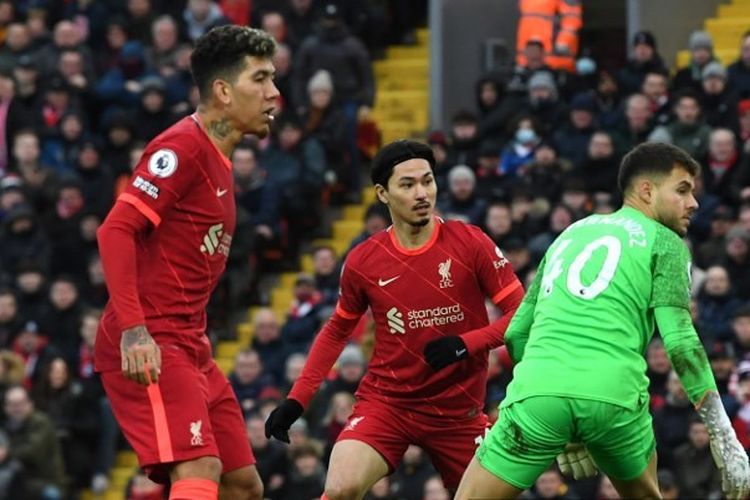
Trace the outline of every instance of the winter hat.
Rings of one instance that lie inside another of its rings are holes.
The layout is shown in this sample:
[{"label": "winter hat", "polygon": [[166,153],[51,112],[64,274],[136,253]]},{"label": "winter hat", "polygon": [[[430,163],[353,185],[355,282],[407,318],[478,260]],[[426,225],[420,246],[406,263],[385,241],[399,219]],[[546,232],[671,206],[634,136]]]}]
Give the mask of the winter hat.
[{"label": "winter hat", "polygon": [[310,79],[308,83],[307,90],[309,94],[311,94],[316,91],[322,90],[331,93],[333,92],[333,82],[330,73],[326,70],[321,69],[316,72]]},{"label": "winter hat", "polygon": [[708,32],[704,31],[697,30],[697,31],[692,32],[689,38],[688,47],[691,52],[698,49],[705,49],[709,51],[713,51],[713,41],[711,36]]}]

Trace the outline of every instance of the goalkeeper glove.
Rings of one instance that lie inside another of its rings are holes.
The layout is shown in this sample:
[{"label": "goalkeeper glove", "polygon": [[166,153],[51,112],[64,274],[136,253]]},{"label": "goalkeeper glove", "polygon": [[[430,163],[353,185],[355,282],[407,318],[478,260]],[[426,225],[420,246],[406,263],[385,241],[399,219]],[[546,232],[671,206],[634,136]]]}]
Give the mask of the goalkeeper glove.
[{"label": "goalkeeper glove", "polygon": [[722,478],[722,489],[727,499],[745,499],[750,491],[750,467],[747,454],[738,440],[736,434],[726,413],[718,392],[713,391],[706,394],[698,409],[699,415],[705,424],[710,438],[710,446],[713,457]]},{"label": "goalkeeper glove", "polygon": [[433,370],[437,371],[453,363],[460,361],[468,356],[468,350],[463,340],[458,336],[449,336],[430,341],[427,343],[424,349],[424,357]]},{"label": "goalkeeper glove", "polygon": [[280,405],[271,412],[265,423],[265,432],[266,438],[270,439],[272,436],[281,441],[288,443],[290,442],[288,431],[291,426],[302,414],[304,410],[301,404],[293,399],[285,399]]},{"label": "goalkeeper glove", "polygon": [[597,474],[598,470],[596,465],[583,444],[577,443],[569,443],[566,447],[564,451],[557,456],[557,463],[563,475],[568,476],[572,476],[576,480],[593,477]]}]

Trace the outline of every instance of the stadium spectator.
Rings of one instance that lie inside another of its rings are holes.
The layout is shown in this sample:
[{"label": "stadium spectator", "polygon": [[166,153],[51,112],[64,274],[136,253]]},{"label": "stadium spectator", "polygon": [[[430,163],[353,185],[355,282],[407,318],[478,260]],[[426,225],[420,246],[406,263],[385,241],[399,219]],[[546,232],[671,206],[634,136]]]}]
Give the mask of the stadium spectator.
[{"label": "stadium spectator", "polygon": [[286,347],[282,338],[279,323],[273,310],[266,308],[262,308],[255,313],[253,322],[254,328],[254,334],[252,342],[252,347],[259,355],[263,363],[264,374],[269,374],[277,386],[280,385],[284,377],[285,363],[287,355]]},{"label": "stadium spectator", "polygon": [[27,495],[24,474],[23,466],[19,459],[13,456],[8,435],[5,431],[0,430],[0,497],[5,498],[11,498],[12,495],[18,498],[23,498]]},{"label": "stadium spectator", "polygon": [[718,265],[713,265],[706,270],[706,279],[702,290],[698,296],[699,317],[698,322],[698,329],[705,340],[712,340],[727,341],[732,339],[731,322],[734,312],[741,303],[736,297],[732,290],[732,280],[725,267]]},{"label": "stadium spectator", "polygon": [[710,126],[727,128],[733,131],[738,129],[738,117],[737,113],[738,99],[736,92],[727,86],[727,71],[719,62],[715,61],[706,65],[702,73],[701,101],[702,105],[702,112],[706,123]]},{"label": "stadium spectator", "polygon": [[626,96],[639,91],[644,79],[649,72],[656,71],[666,73],[667,69],[662,59],[657,50],[657,44],[655,36],[651,32],[645,31],[640,31],[634,35],[632,42],[633,48],[632,55],[628,60],[626,66],[619,71],[618,80],[620,91]]},{"label": "stadium spectator", "polygon": [[688,441],[674,450],[674,469],[677,482],[681,491],[689,491],[691,496],[698,498],[708,498],[721,496],[721,476],[714,462],[709,444],[709,437],[705,424],[695,415],[689,422]]},{"label": "stadium spectator", "polygon": [[297,353],[308,352],[309,346],[315,336],[321,321],[320,311],[322,307],[322,297],[320,292],[317,288],[314,276],[300,272],[295,281],[294,288],[294,295],[286,321],[282,329],[281,335],[289,353]]},{"label": "stadium spectator", "polygon": [[467,165],[457,165],[452,168],[448,175],[448,191],[445,196],[437,206],[445,219],[458,220],[472,224],[477,225],[481,224],[482,219],[487,203],[476,195],[476,177],[473,171]]},{"label": "stadium spectator", "polygon": [[313,260],[313,272],[315,279],[317,289],[322,295],[321,299],[324,306],[328,306],[329,311],[323,313],[324,315],[331,313],[337,302],[339,293],[339,281],[340,271],[335,250],[329,246],[322,246],[313,250],[312,254]]},{"label": "stadium spectator", "polygon": [[696,411],[692,406],[675,371],[670,370],[667,381],[667,391],[663,406],[653,411],[653,422],[660,467],[670,468],[674,466],[676,454],[675,450],[681,445],[687,442],[690,419],[696,415]]},{"label": "stadium spectator", "polygon": [[434,476],[435,469],[421,447],[410,445],[404,453],[403,461],[395,471],[391,477],[392,489],[397,497],[404,498],[421,498],[424,490],[424,486],[430,478]]},{"label": "stadium spectator", "polygon": [[704,70],[709,63],[715,60],[713,42],[711,35],[705,31],[696,30],[691,33],[688,42],[688,48],[690,51],[690,63],[685,67],[676,72],[671,83],[671,91],[675,92],[686,88],[690,88],[699,93],[702,88],[703,74]]},{"label": "stadium spectator", "polygon": [[651,340],[646,350],[647,374],[649,381],[650,406],[652,410],[658,409],[664,404],[664,400],[667,392],[667,382],[671,369],[671,365],[661,338],[656,337]]},{"label": "stadium spectator", "polygon": [[252,445],[253,453],[256,459],[256,466],[259,474],[265,486],[265,495],[269,498],[278,498],[282,495],[289,466],[286,451],[283,445],[277,441],[266,438],[264,431],[264,420],[259,414],[251,414],[246,421],[248,437]]},{"label": "stadium spectator", "polygon": [[8,288],[0,289],[0,348],[5,349],[11,346],[14,339],[21,330],[23,325],[19,309],[18,301],[16,295],[12,289]]},{"label": "stadium spectator", "polygon": [[737,60],[728,67],[728,75],[730,84],[739,94],[742,99],[750,97],[750,32],[745,32],[741,38],[740,55]]},{"label": "stadium spectator", "polygon": [[672,104],[668,92],[668,73],[660,71],[651,71],[647,73],[639,90],[644,95],[649,99],[653,118],[653,122],[657,125],[663,125],[669,122],[672,118],[671,111]]},{"label": "stadium spectator", "polygon": [[[476,167],[478,149],[480,138],[477,117],[472,112],[464,110],[458,110],[451,118],[449,135],[450,139],[446,142],[447,146],[446,157],[444,163],[448,170],[457,165],[464,164],[472,168]],[[442,173],[438,170],[437,174],[438,176]]]},{"label": "stadium spectator", "polygon": [[746,301],[750,299],[750,230],[740,226],[735,226],[727,232],[725,240],[724,256],[720,263],[726,268],[734,283],[734,291],[739,299]]},{"label": "stadium spectator", "polygon": [[579,175],[586,180],[586,192],[591,193],[605,193],[609,195],[616,192],[617,179],[619,168],[619,158],[616,154],[612,136],[606,131],[599,130],[592,133],[587,145],[585,158],[577,171],[574,170],[574,175]]},{"label": "stadium spectator", "polygon": [[617,126],[613,134],[613,140],[615,141],[618,152],[624,153],[636,146],[646,141],[653,127],[652,121],[653,113],[649,99],[644,94],[636,93],[628,97],[625,103],[624,117]]},{"label": "stadium spectator", "polygon": [[673,107],[677,120],[667,125],[656,127],[649,137],[649,142],[663,142],[672,144],[679,147],[695,158],[702,158],[706,153],[708,149],[709,136],[711,131],[710,127],[704,122],[701,116],[701,105],[698,97],[695,93],[685,91],[674,98],[674,107]]},{"label": "stadium spectator", "polygon": [[515,125],[510,128],[513,132],[513,137],[503,150],[501,154],[499,166],[497,169],[499,174],[508,178],[512,179],[520,175],[519,170],[522,171],[524,166],[533,160],[535,147],[540,143],[540,137],[538,131],[539,127],[531,116],[522,116],[517,117]]},{"label": "stadium spectator", "polygon": [[528,85],[528,95],[524,101],[520,106],[520,110],[530,114],[535,117],[541,128],[540,133],[543,138],[548,139],[556,129],[564,123],[568,116],[568,111],[566,103],[560,99],[557,86],[551,73],[544,71],[539,71],[530,78]]},{"label": "stadium spectator", "polygon": [[246,417],[252,412],[256,410],[256,402],[265,388],[271,385],[271,378],[264,373],[263,362],[257,351],[251,349],[247,349],[237,353],[234,364],[234,368],[228,378],[237,399],[243,412]]},{"label": "stadium spectator", "polygon": [[733,334],[732,342],[733,348],[739,360],[747,359],[750,352],[750,306],[744,305],[735,309],[732,319],[731,326]]},{"label": "stadium spectator", "polygon": [[574,169],[581,168],[586,158],[588,146],[596,124],[596,104],[591,94],[577,94],[571,101],[569,119],[563,126],[555,131],[552,137],[552,141],[559,154],[573,163]]},{"label": "stadium spectator", "polygon": [[12,456],[20,461],[23,466],[26,483],[27,494],[32,498],[60,499],[64,497],[66,485],[64,465],[59,441],[50,419],[43,413],[35,409],[26,389],[18,385],[7,390],[4,397],[4,411],[5,419],[3,427],[9,437]]}]

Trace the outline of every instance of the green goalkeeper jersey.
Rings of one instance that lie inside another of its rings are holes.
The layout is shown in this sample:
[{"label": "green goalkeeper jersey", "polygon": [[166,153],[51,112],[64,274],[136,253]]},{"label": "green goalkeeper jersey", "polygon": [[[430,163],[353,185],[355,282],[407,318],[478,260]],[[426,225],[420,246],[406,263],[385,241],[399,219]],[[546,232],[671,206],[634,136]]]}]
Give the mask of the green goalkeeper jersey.
[{"label": "green goalkeeper jersey", "polygon": [[[634,409],[646,400],[648,383],[644,353],[654,331],[654,307],[671,306],[689,309],[690,255],[686,246],[676,233],[635,209],[624,207],[612,214],[590,216],[575,223],[565,230],[548,249],[524,301],[533,303],[533,318],[521,360],[514,369],[514,376],[502,406],[536,395],[553,395],[602,401]],[[513,344],[515,332],[523,321],[517,314],[509,326],[506,338],[511,353],[517,361],[519,346]]]}]

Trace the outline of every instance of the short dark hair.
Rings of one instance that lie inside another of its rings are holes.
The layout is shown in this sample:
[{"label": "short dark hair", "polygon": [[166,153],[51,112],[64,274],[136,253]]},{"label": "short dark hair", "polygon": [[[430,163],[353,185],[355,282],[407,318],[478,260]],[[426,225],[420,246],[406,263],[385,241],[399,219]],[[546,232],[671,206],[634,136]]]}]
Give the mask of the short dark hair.
[{"label": "short dark hair", "polygon": [[688,98],[694,100],[698,106],[702,108],[702,102],[700,97],[697,92],[690,88],[686,88],[679,91],[673,98],[673,106],[676,107],[683,99]]},{"label": "short dark hair", "polygon": [[191,69],[194,81],[197,86],[202,100],[207,98],[210,94],[211,85],[215,79],[222,78],[231,81],[245,68],[245,56],[264,58],[270,58],[275,54],[276,43],[271,35],[262,30],[236,25],[224,25],[212,29],[200,37],[191,56]]},{"label": "short dark hair", "polygon": [[413,140],[403,139],[392,142],[381,149],[376,155],[372,162],[371,171],[371,178],[373,185],[379,184],[386,188],[395,166],[410,159],[419,158],[426,160],[430,164],[430,168],[434,170],[435,164],[435,159],[431,147],[423,143]]},{"label": "short dark hair", "polygon": [[618,186],[622,193],[626,192],[635,177],[644,174],[652,176],[668,176],[676,165],[685,169],[691,176],[697,176],[700,172],[700,165],[685,151],[673,145],[664,143],[643,143],[626,154],[621,163],[618,176]]}]

